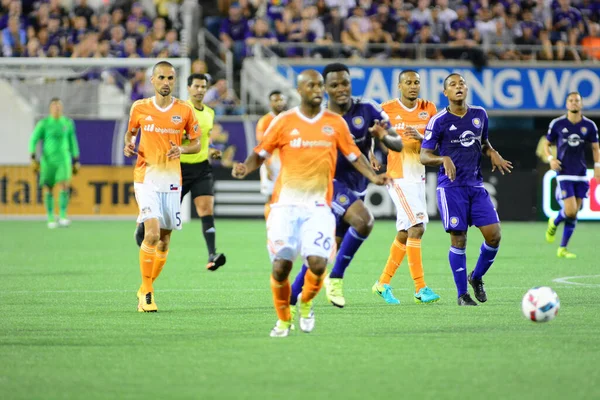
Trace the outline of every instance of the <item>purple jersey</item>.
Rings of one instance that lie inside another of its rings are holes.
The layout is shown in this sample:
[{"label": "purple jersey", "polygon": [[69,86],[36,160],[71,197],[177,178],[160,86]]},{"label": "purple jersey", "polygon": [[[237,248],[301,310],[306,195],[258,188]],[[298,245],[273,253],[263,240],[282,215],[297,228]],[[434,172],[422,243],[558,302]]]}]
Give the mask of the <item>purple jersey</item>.
[{"label": "purple jersey", "polygon": [[[375,120],[377,120],[389,122],[389,118],[379,105],[372,101],[353,97],[351,98],[352,104],[350,108],[343,116],[349,127],[355,143],[367,158],[372,145],[372,137],[368,129],[373,126]],[[366,192],[368,181],[344,156],[339,155],[337,161],[336,170],[334,179],[343,183],[351,190],[359,194]]]},{"label": "purple jersey", "polygon": [[584,143],[594,143],[598,142],[598,130],[596,124],[590,119],[583,117],[581,121],[576,124],[571,123],[565,115],[555,119],[550,123],[547,135],[548,141],[557,145],[557,157],[561,164],[561,171],[557,172],[558,176],[562,176],[562,180],[579,180],[586,176],[585,148]]},{"label": "purple jersey", "polygon": [[426,128],[424,139],[422,143],[422,148],[437,150],[441,156],[447,156],[451,158],[456,168],[456,178],[452,183],[446,175],[442,165],[438,174],[438,188],[460,186],[483,186],[483,177],[481,172],[482,142],[488,139],[488,117],[486,111],[481,107],[469,105],[466,114],[460,117],[449,112],[447,108],[439,112],[430,120]]}]

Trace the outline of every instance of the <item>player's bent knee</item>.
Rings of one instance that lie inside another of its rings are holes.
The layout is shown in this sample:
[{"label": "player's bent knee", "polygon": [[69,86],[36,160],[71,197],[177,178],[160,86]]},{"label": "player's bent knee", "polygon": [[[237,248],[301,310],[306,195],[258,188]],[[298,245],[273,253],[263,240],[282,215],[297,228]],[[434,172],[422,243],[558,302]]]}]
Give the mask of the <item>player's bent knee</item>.
[{"label": "player's bent knee", "polygon": [[309,269],[316,275],[319,276],[325,273],[327,265],[327,259],[322,257],[316,256],[308,256],[307,259]]},{"label": "player's bent knee", "polygon": [[450,232],[451,236],[451,242],[453,247],[463,249],[461,248],[466,248],[467,241],[467,237],[465,233],[463,232]]},{"label": "player's bent knee", "polygon": [[414,239],[421,239],[424,234],[425,230],[425,228],[423,224],[420,224],[413,226],[408,229],[407,236]]},{"label": "player's bent knee", "polygon": [[144,236],[144,242],[152,246],[157,246],[160,240],[160,233],[147,230],[146,229]]},{"label": "player's bent knee", "polygon": [[272,270],[272,274],[275,280],[281,282],[285,280],[289,275],[292,268],[293,263],[291,261],[282,259],[276,259],[273,263]]}]

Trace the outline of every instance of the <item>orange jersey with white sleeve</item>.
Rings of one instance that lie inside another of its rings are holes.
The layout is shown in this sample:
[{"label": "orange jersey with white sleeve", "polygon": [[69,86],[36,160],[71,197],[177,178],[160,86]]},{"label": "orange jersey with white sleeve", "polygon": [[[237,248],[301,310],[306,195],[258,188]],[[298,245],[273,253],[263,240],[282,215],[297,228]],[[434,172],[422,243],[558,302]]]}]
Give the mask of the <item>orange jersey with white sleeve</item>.
[{"label": "orange jersey with white sleeve", "polygon": [[279,149],[281,164],[281,170],[275,185],[271,204],[290,205],[312,205],[331,204],[333,193],[333,182],[338,154],[338,150],[351,162],[357,160],[361,155],[359,148],[355,145],[346,122],[341,116],[325,109],[321,110],[315,117],[309,118],[303,115],[297,106],[278,115],[271,124],[265,134],[263,140],[255,147],[255,152],[263,158],[269,157],[275,150]]},{"label": "orange jersey with white sleeve", "polygon": [[414,108],[409,109],[398,99],[393,99],[382,104],[382,108],[389,116],[391,125],[397,133],[402,139],[404,146],[402,152],[397,152],[389,151],[387,159],[387,174],[394,179],[405,179],[412,182],[425,182],[425,168],[420,161],[420,155],[421,141],[405,137],[404,133],[407,126],[412,126],[422,135],[428,122],[437,112],[436,106],[431,102],[422,99],[418,99]]},{"label": "orange jersey with white sleeve", "polygon": [[156,104],[155,97],[137,100],[131,107],[128,129],[135,136],[139,131],[141,135],[137,160],[134,171],[134,182],[148,184],[158,192],[167,192],[180,190],[181,184],[181,176],[180,159],[167,159],[167,153],[171,147],[170,140],[180,147],[184,132],[188,134],[190,140],[197,139],[200,135],[198,124],[195,114],[190,105],[184,101],[174,98],[172,104],[162,109]]}]

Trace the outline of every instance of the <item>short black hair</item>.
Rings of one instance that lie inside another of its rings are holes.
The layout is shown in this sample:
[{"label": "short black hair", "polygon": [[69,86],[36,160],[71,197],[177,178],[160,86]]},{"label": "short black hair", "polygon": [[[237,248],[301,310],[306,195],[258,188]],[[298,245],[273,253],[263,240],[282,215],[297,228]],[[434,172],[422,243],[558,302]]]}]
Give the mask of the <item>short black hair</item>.
[{"label": "short black hair", "polygon": [[336,72],[345,72],[350,73],[349,69],[345,64],[339,63],[333,63],[326,65],[323,71],[322,75],[325,80],[326,78],[329,73]]},{"label": "short black hair", "polygon": [[582,98],[581,94],[577,91],[573,91],[569,93],[568,94],[566,98],[570,97],[572,95],[577,95],[581,98]]},{"label": "short black hair", "polygon": [[282,95],[282,92],[279,90],[274,90],[270,92],[268,96],[269,100],[272,96],[277,95]]},{"label": "short black hair", "polygon": [[205,74],[195,73],[189,76],[187,80],[187,85],[188,87],[192,86],[194,80],[196,79],[201,80],[205,80],[209,85],[210,81],[210,80]]},{"label": "short black hair", "polygon": [[173,65],[170,62],[166,61],[161,61],[154,65],[152,72],[153,76],[155,72],[158,67],[163,66],[170,67],[174,69],[175,69]]},{"label": "short black hair", "polygon": [[49,104],[51,104],[57,102],[61,102],[61,99],[58,97],[54,97],[50,100]]},{"label": "short black hair", "polygon": [[412,73],[419,75],[419,73],[415,70],[409,69],[405,69],[407,70],[403,70],[399,73],[398,78],[401,83],[402,79],[403,74]]},{"label": "short black hair", "polygon": [[444,80],[443,85],[444,90],[446,89],[448,80],[453,76],[458,76],[465,80],[463,76],[461,74],[457,73],[451,73],[451,74],[447,76]]}]

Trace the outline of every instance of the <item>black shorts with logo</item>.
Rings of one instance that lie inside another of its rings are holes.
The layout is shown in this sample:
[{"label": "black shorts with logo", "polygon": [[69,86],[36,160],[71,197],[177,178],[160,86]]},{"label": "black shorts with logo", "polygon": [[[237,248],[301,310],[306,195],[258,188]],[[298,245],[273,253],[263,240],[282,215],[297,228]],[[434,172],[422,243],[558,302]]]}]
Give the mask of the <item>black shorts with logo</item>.
[{"label": "black shorts with logo", "polygon": [[185,163],[181,163],[182,177],[183,187],[182,185],[181,198],[182,198],[190,191],[193,199],[199,196],[214,196],[214,182],[211,165],[208,160],[200,163],[189,164]]}]

